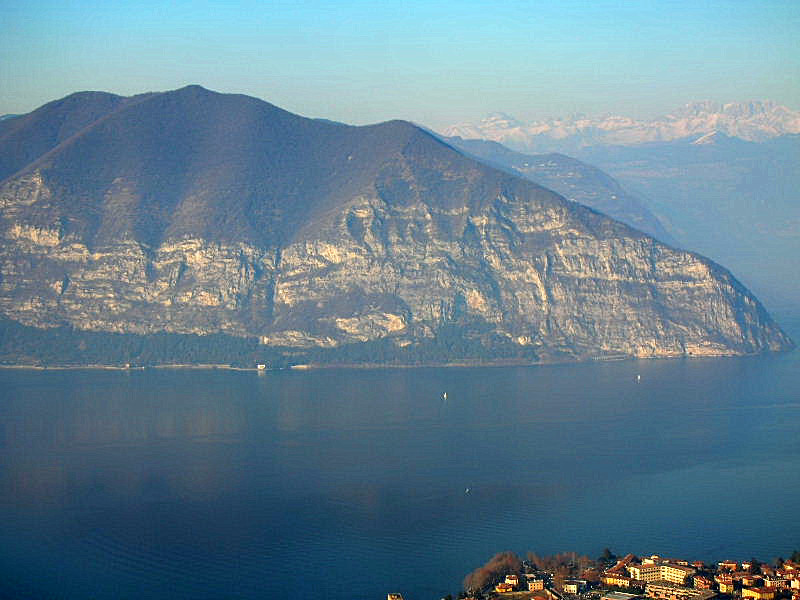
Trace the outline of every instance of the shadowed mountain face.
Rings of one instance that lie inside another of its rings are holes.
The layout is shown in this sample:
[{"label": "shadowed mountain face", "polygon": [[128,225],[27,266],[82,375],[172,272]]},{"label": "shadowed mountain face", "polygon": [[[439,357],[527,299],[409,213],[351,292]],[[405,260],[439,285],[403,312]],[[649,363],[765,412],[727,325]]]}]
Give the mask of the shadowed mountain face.
[{"label": "shadowed mountain face", "polygon": [[0,309],[5,317],[43,329],[63,324],[89,330],[146,333],[166,332],[258,336],[267,345],[293,347],[331,347],[386,338],[403,348],[451,331],[491,349],[505,343],[524,349],[532,361],[596,357],[736,354],[789,348],[791,344],[754,297],[725,270],[700,256],[670,248],[645,235],[530,182],[474,161],[415,126],[397,121],[362,128],[302,118],[251,97],[217,94],[193,85],[178,91],[125,98],[100,94],[76,94],[27,115],[6,120],[0,128],[0,162],[6,170],[0,186]]},{"label": "shadowed mountain face", "polygon": [[[51,130],[49,115],[15,131],[16,137],[39,137],[62,142],[55,153],[40,156],[24,172],[46,172],[50,201],[38,201],[35,213],[50,222],[58,218],[64,235],[74,234],[92,247],[129,239],[155,247],[164,239],[178,239],[196,234],[213,241],[234,241],[279,246],[313,216],[305,211],[325,210],[325,202],[348,197],[376,175],[363,160],[369,155],[374,166],[380,163],[396,125],[390,124],[357,130],[346,126],[319,123],[296,116],[254,98],[215,94],[195,86],[167,94],[149,95],[126,104],[123,110],[115,110],[113,98],[103,98],[106,111],[94,110],[100,117],[75,136],[48,136],[43,133]],[[83,123],[86,109],[59,121]],[[362,159],[354,163],[354,153]]]},{"label": "shadowed mountain face", "polygon": [[81,92],[47,104],[27,115],[15,116],[10,115],[0,121],[0,180],[5,178],[23,168],[77,133],[129,101],[129,99],[103,92]]}]

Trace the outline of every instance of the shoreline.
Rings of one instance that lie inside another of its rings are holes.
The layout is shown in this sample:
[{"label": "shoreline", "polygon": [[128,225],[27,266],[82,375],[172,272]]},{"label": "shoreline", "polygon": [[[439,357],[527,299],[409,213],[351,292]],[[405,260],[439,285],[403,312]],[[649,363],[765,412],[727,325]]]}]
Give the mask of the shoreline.
[{"label": "shoreline", "polygon": [[181,370],[221,370],[244,371],[274,371],[278,369],[259,369],[255,367],[236,367],[231,365],[217,364],[166,364],[138,366],[98,365],[100,364],[78,365],[22,365],[0,364],[0,369],[17,370],[54,371],[79,370],[98,370],[121,371],[143,371],[151,369],[159,369],[166,370],[170,369]]},{"label": "shoreline", "polygon": [[298,364],[285,367],[260,369],[256,367],[242,367],[225,364],[201,363],[197,364],[175,363],[138,366],[106,365],[101,364],[73,365],[0,364],[0,370],[63,371],[71,370],[112,371],[144,371],[149,369],[170,370],[219,370],[263,373],[268,372],[347,369],[353,370],[406,369],[429,368],[475,368],[528,367],[606,362],[617,362],[647,360],[683,360],[740,358],[787,354],[797,351],[797,347],[790,350],[737,354],[650,356],[645,357],[625,356],[591,357],[575,360],[557,360],[532,362],[517,360],[483,362],[479,361],[457,361],[437,363],[413,364],[359,363]]}]

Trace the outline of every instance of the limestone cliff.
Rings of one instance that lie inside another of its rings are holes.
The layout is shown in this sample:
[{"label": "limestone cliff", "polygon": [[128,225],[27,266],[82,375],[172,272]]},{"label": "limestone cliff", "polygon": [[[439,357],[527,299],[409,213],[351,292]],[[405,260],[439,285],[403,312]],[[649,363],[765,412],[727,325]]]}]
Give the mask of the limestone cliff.
[{"label": "limestone cliff", "polygon": [[536,185],[478,163],[408,123],[392,122],[364,128],[307,120],[248,97],[220,95],[195,87],[111,104],[107,113],[0,182],[0,313],[23,324],[46,328],[67,323],[82,329],[124,332],[224,333],[259,337],[265,345],[323,348],[390,337],[400,348],[436,335],[444,323],[459,327],[463,336],[485,339],[488,351],[498,337],[531,349],[538,360],[624,356],[727,355],[786,349],[792,344],[752,295],[723,268],[698,255],[676,249]]}]

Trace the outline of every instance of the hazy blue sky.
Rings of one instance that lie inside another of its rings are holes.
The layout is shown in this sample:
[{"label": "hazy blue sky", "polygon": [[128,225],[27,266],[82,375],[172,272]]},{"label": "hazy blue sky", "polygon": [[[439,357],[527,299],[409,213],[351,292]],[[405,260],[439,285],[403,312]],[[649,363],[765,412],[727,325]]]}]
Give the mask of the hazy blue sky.
[{"label": "hazy blue sky", "polygon": [[525,119],[582,112],[593,115],[608,112],[651,117],[693,100],[732,101],[769,98],[800,110],[800,0],[746,0],[530,2],[495,1],[333,2],[257,2],[65,0],[0,0],[0,114],[24,112],[74,91],[92,89],[126,94],[171,89],[195,82],[215,90],[254,95],[301,114],[358,123],[403,118],[434,126],[475,119],[490,111],[503,111]]}]

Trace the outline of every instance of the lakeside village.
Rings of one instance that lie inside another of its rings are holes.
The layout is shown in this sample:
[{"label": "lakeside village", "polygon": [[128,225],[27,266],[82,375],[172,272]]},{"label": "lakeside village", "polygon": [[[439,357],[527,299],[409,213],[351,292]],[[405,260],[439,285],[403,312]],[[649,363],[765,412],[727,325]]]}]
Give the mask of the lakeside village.
[{"label": "lakeside village", "polygon": [[[595,560],[568,553],[543,558],[529,553],[527,560],[521,560],[511,552],[498,553],[488,562],[465,577],[463,585],[465,591],[457,596],[461,599],[486,600],[760,600],[800,600],[800,552],[795,551],[789,560],[777,559],[773,565],[753,560],[741,562],[725,561],[714,564],[658,556],[640,557],[631,554],[618,558],[606,548],[602,557]],[[404,600],[401,594],[388,594],[388,600]],[[442,600],[452,600],[451,595]]]}]

